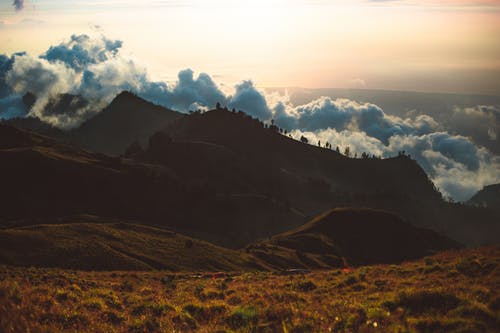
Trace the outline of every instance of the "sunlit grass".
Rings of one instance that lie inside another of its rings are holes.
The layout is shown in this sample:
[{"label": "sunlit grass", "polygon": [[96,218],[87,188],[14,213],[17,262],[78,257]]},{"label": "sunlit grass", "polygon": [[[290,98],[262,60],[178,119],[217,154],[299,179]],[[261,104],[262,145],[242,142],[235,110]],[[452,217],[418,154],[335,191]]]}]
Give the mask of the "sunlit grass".
[{"label": "sunlit grass", "polygon": [[197,274],[175,274],[158,271],[146,272],[81,272],[53,269],[29,269],[0,266],[0,332],[61,332],[65,331],[104,332],[171,332],[175,331],[218,332],[496,332],[500,323],[500,296],[498,292],[500,247],[442,254],[401,265],[380,265],[355,268],[348,272],[337,270],[316,271],[305,275],[282,275],[278,273],[234,273],[225,275]]}]

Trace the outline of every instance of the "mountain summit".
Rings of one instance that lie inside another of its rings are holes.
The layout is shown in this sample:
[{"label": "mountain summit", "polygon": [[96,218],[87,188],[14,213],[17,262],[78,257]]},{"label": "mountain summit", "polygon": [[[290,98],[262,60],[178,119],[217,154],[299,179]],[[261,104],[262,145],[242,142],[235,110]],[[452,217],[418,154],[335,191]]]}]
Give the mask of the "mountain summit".
[{"label": "mountain summit", "polygon": [[122,154],[125,150],[132,142],[136,141],[145,143],[151,134],[163,128],[177,118],[182,116],[182,114],[151,103],[130,92],[124,91],[115,97],[114,99],[108,106],[95,116],[84,123],[78,128],[71,133],[75,141],[85,148],[104,153],[116,155]]}]

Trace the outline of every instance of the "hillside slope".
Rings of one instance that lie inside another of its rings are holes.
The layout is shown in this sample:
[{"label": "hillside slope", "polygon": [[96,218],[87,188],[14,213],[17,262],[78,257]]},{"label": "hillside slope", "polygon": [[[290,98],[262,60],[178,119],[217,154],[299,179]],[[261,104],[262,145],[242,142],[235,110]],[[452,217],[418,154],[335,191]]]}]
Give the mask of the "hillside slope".
[{"label": "hillside slope", "polygon": [[[202,183],[198,183],[186,173],[164,166],[94,153],[30,132],[0,124],[0,180],[2,187],[0,198],[3,205],[0,214],[0,225],[10,225],[12,221],[24,219],[26,223],[38,224],[36,218],[57,217],[78,214],[86,214],[139,220],[147,224],[161,225],[180,230],[189,235],[234,248],[241,247],[260,238],[264,238],[300,225],[305,217],[287,207],[265,196],[220,194],[212,191]],[[276,225],[272,222],[278,220],[283,223]]]},{"label": "hillside slope", "polygon": [[186,197],[186,192],[171,173],[165,168],[108,156],[83,150],[77,147],[26,131],[0,124],[0,181],[2,188],[0,195],[2,206],[0,221],[31,217],[62,216],[87,213],[99,216],[108,216],[132,218],[139,217],[143,220],[149,220],[160,216],[168,221],[173,215],[165,202],[175,205]]},{"label": "hillside slope", "polygon": [[[89,214],[131,219],[172,228],[192,237],[201,238],[225,247],[238,248],[297,227],[316,215],[334,207],[365,207],[390,211],[416,226],[433,229],[468,245],[492,244],[500,241],[499,213],[491,209],[446,203],[425,173],[414,160],[406,156],[385,159],[369,158],[348,158],[332,150],[299,142],[244,114],[220,109],[202,113],[178,116],[162,130],[150,136],[146,144],[131,146],[123,157],[112,157],[84,150],[76,146],[0,125],[0,138],[3,144],[0,148],[0,179],[4,190],[0,195],[5,207],[0,213],[0,222],[27,217],[56,217],[77,214]],[[138,115],[137,109],[127,109],[129,99],[153,109],[157,107],[128,93],[122,93],[101,116],[107,119],[97,131],[106,135],[117,130],[112,120],[127,112]],[[147,132],[138,119],[134,124],[128,122],[115,138],[101,137],[100,145],[119,143],[120,147],[132,139],[129,133]],[[19,143],[8,144],[12,138],[20,138]],[[138,127],[129,131],[127,126]],[[158,114],[166,111],[158,109]]]},{"label": "hillside slope", "polygon": [[[241,112],[233,112],[223,109],[217,109],[200,114],[196,113],[180,118],[165,129],[159,140],[153,140],[142,158],[152,163],[159,163],[174,169],[187,170],[193,165],[209,173],[191,173],[190,177],[208,186],[214,191],[238,194],[243,192],[264,195],[293,209],[305,216],[313,217],[333,207],[365,207],[384,210],[393,212],[415,226],[433,229],[466,244],[475,246],[500,243],[500,215],[491,210],[446,202],[417,162],[404,155],[388,159],[366,158],[348,158],[332,150],[302,143],[282,134],[275,128],[269,127]],[[187,143],[208,146],[215,146],[231,154],[232,158],[205,160],[202,153],[190,154],[188,149],[181,156],[170,148]]]},{"label": "hillside slope", "polygon": [[0,264],[40,267],[54,267],[83,270],[144,270],[159,269],[171,271],[214,271],[223,270],[227,271],[246,270],[260,266],[254,264],[249,256],[202,241],[190,238],[169,230],[134,224],[128,221],[123,222],[89,216],[67,217],[57,224],[41,224],[0,230]]},{"label": "hillside slope", "polygon": [[343,208],[330,210],[319,216],[297,229],[274,236],[268,241],[248,246],[247,251],[267,262],[281,265],[285,262],[296,267],[318,268],[323,267],[341,267],[348,263],[354,265],[364,265],[382,263],[396,263],[423,257],[437,252],[459,248],[460,244],[448,238],[430,230],[417,228],[405,222],[395,215],[382,211],[367,209],[359,209]]}]

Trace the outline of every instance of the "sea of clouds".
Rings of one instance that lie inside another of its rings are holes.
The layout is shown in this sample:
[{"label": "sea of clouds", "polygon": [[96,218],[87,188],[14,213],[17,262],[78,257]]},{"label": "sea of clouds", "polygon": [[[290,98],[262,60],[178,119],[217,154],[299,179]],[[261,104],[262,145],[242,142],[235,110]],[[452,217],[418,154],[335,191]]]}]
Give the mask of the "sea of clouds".
[{"label": "sea of clouds", "polygon": [[[122,55],[121,51],[123,43],[103,36],[73,35],[66,41],[52,47],[37,57],[23,52],[10,55],[0,55],[0,118],[7,118],[33,116],[64,130],[75,128],[100,111],[121,91],[128,90],[150,101],[181,112],[200,109],[210,109],[218,102],[229,107],[239,109],[268,123],[272,118],[278,126],[288,130],[293,137],[306,136],[311,143],[326,142],[343,150],[347,147],[359,156],[364,152],[384,157],[394,156],[403,150],[417,160],[444,195],[459,201],[466,200],[485,185],[500,182],[500,157],[479,146],[466,136],[449,134],[441,125],[430,116],[421,114],[406,119],[388,114],[377,105],[345,99],[319,98],[302,105],[293,105],[286,94],[267,93],[257,88],[251,80],[245,80],[235,85],[231,93],[225,93],[209,74],[201,73],[197,75],[190,69],[180,71],[176,82],[172,84],[151,80],[146,68],[136,60]],[[461,127],[484,126],[486,135],[492,140],[497,140],[500,117],[500,108],[496,106],[478,106],[473,108],[455,108],[453,116]],[[79,95],[90,103],[68,113],[53,113],[45,107],[62,93]],[[29,91],[38,97],[31,109],[27,110],[21,98]]]}]

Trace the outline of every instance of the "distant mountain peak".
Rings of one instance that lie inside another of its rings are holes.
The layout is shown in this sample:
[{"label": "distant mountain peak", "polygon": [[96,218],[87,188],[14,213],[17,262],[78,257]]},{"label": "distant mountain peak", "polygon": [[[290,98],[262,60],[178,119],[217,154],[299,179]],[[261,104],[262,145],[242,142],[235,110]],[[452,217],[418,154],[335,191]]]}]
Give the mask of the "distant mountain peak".
[{"label": "distant mountain peak", "polygon": [[500,207],[500,183],[498,184],[493,184],[485,186],[472,197],[467,203],[470,205],[486,207],[495,208]]},{"label": "distant mountain peak", "polygon": [[168,124],[183,114],[168,109],[150,102],[129,91],[121,91],[108,106],[95,116],[87,121],[79,128],[73,132],[77,142],[88,149],[110,154],[120,154],[135,141],[146,142],[149,136],[168,125]]},{"label": "distant mountain peak", "polygon": [[115,97],[110,104],[111,105],[115,103],[120,103],[120,102],[133,100],[140,101],[148,103],[150,103],[145,100],[132,92],[125,90],[115,96]]}]

